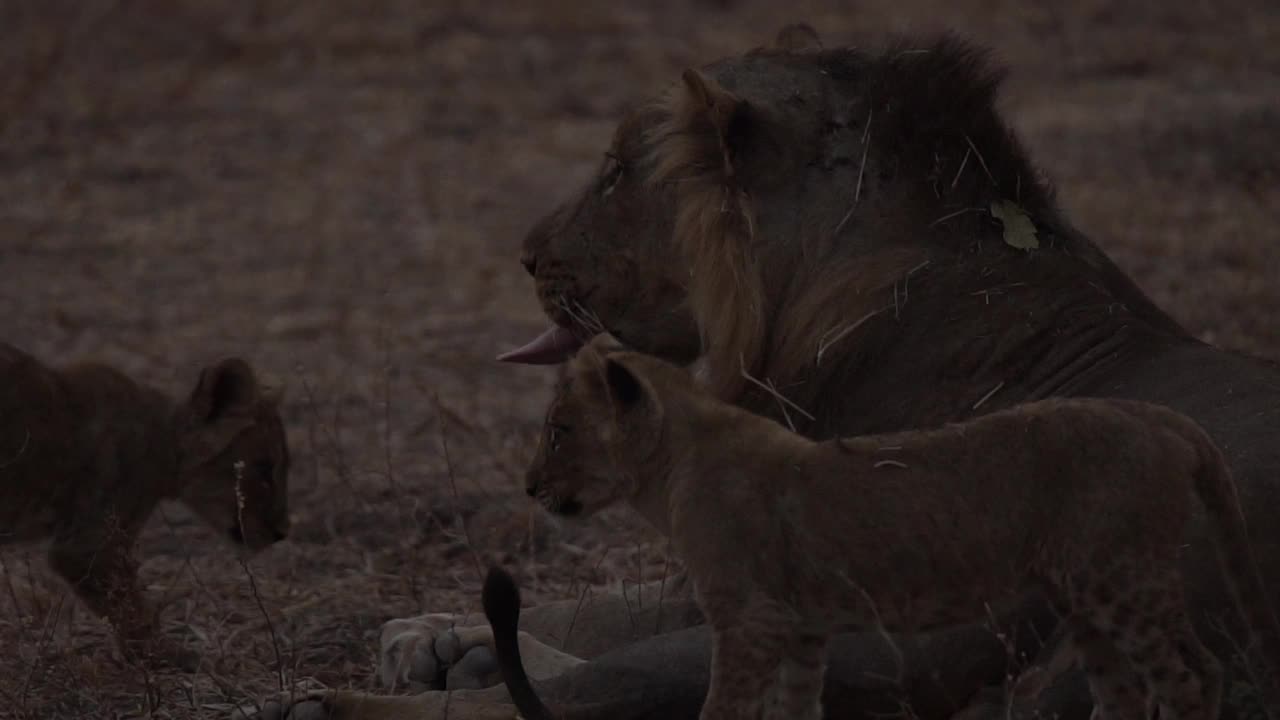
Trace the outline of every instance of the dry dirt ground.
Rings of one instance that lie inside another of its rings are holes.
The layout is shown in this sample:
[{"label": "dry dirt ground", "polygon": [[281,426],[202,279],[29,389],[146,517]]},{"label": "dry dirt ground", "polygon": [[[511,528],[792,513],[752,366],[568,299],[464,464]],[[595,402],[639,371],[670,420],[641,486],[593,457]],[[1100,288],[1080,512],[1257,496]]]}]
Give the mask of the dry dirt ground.
[{"label": "dry dirt ground", "polygon": [[1012,68],[1003,105],[1076,219],[1163,305],[1206,340],[1280,359],[1280,4],[1265,0],[1112,2],[885,0],[841,4],[766,0],[628,3],[260,0],[222,4],[181,0],[0,0],[0,336],[54,362],[96,356],[175,392],[188,392],[200,365],[224,354],[242,353],[285,388],[293,467],[293,537],[243,566],[181,507],[164,507],[141,541],[142,576],[171,633],[204,649],[216,669],[196,676],[141,671],[119,661],[104,625],[74,604],[35,548],[5,549],[0,560],[0,718],[104,717],[219,718],[293,683],[374,689],[379,623],[407,613],[476,610],[481,565],[495,559],[518,569],[529,601],[578,596],[663,573],[665,549],[621,514],[578,528],[554,528],[529,507],[518,486],[550,389],[552,370],[501,366],[490,358],[541,329],[541,318],[516,255],[523,230],[594,171],[616,118],[629,102],[674,80],[679,69],[765,43],[781,23],[806,18],[833,44],[879,44],[888,32],[954,29],[994,48]]}]

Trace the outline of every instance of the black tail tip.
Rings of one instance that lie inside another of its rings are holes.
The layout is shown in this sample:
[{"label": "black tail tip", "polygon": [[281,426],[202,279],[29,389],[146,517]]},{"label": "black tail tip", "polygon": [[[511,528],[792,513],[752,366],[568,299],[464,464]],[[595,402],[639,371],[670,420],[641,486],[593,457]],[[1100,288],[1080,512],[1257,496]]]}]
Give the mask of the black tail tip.
[{"label": "black tail tip", "polygon": [[482,591],[482,604],[486,617],[491,624],[517,624],[521,603],[519,589],[514,579],[509,573],[499,566],[491,566],[486,577]]}]

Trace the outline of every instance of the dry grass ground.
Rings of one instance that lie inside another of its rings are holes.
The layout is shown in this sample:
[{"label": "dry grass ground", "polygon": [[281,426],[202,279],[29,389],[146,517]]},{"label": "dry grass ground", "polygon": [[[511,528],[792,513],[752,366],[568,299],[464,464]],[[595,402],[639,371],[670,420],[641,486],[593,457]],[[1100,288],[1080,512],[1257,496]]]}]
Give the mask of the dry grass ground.
[{"label": "dry grass ground", "polygon": [[833,43],[875,43],[886,31],[954,29],[992,46],[1013,69],[1003,104],[1078,221],[1162,304],[1203,338],[1280,359],[1280,7],[1269,0],[1103,2],[887,0],[859,3],[747,0],[613,4],[542,0],[197,3],[193,0],[1,0],[0,5],[0,336],[54,362],[96,356],[173,391],[186,392],[201,364],[222,354],[242,353],[284,386],[293,449],[293,538],[243,566],[181,508],[167,506],[142,538],[143,577],[171,632],[204,648],[216,670],[196,676],[144,672],[121,664],[104,625],[75,605],[32,547],[0,553],[0,718],[114,717],[215,718],[295,681],[373,689],[378,625],[395,615],[478,608],[479,565],[494,558],[519,566],[529,601],[571,596],[662,573],[664,549],[620,515],[582,529],[550,528],[516,489],[549,393],[551,371],[497,365],[490,358],[542,327],[530,284],[515,259],[523,230],[591,173],[625,104],[673,79],[678,69],[763,43],[783,22],[807,18]]}]

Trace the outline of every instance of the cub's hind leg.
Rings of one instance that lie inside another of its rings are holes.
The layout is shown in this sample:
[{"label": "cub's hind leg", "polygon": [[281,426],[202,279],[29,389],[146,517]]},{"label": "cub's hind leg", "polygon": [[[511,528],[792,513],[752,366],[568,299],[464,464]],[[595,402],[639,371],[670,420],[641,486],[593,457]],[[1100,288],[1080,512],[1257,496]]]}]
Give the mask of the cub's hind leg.
[{"label": "cub's hind leg", "polygon": [[1094,720],[1148,720],[1146,690],[1142,680],[1133,669],[1128,660],[1110,640],[1099,629],[1083,616],[1073,615],[1064,620],[1065,629],[1075,650],[1083,671],[1087,677],[1095,708]]},{"label": "cub's hind leg", "polygon": [[1210,718],[1217,719],[1220,713],[1225,671],[1220,660],[1202,642],[1196,632],[1184,606],[1171,619],[1170,636],[1183,660],[1199,678],[1204,703]]},{"label": "cub's hind leg", "polygon": [[1160,707],[1161,720],[1215,720],[1218,716],[1222,677],[1221,665],[1196,637],[1188,615],[1181,580],[1173,557],[1156,557],[1133,563],[1130,586],[1111,602],[1094,607],[1094,620],[1143,678]]},{"label": "cub's hind leg", "polygon": [[1180,596],[1176,608],[1154,601],[1131,627],[1117,636],[1117,642],[1146,681],[1160,706],[1161,720],[1216,720],[1219,715],[1223,669],[1217,659],[1203,645],[1195,634],[1185,608],[1180,605]]}]

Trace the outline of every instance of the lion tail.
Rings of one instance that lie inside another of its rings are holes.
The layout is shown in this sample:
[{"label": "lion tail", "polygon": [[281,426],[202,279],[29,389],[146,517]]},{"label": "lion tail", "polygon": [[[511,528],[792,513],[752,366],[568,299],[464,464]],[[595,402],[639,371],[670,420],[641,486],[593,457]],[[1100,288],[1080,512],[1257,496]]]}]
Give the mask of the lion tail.
[{"label": "lion tail", "polygon": [[1280,720],[1280,624],[1258,567],[1247,532],[1245,519],[1234,481],[1222,452],[1203,429],[1193,423],[1193,432],[1187,437],[1193,444],[1199,457],[1194,483],[1195,492],[1208,513],[1220,563],[1238,607],[1255,639],[1256,645],[1266,670],[1263,676],[1253,673],[1269,716],[1275,720]]},{"label": "lion tail", "polygon": [[514,703],[524,720],[555,720],[555,716],[540,698],[531,683],[523,664],[518,641],[518,625],[521,602],[519,590],[512,576],[501,568],[493,565],[489,571],[482,589],[482,607],[492,629],[496,658],[500,672]]}]

